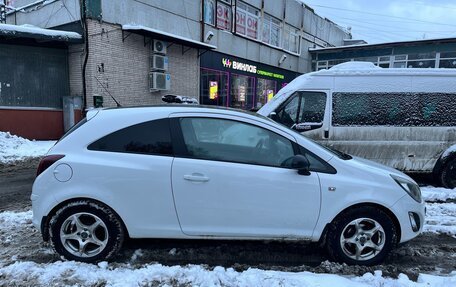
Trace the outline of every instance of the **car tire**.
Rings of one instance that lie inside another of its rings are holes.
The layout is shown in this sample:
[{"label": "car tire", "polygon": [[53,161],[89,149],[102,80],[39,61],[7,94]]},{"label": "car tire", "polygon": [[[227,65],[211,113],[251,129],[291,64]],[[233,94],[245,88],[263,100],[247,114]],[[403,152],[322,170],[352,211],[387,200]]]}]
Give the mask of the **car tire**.
[{"label": "car tire", "polygon": [[386,257],[390,251],[397,243],[397,235],[395,226],[391,218],[383,211],[377,208],[370,206],[365,206],[352,209],[338,216],[331,224],[328,230],[326,241],[326,245],[328,253],[331,259],[338,262],[343,262],[352,265],[360,265],[371,266],[381,263]]},{"label": "car tire", "polygon": [[89,263],[95,263],[113,258],[121,248],[125,234],[123,226],[117,215],[108,207],[100,203],[87,200],[81,200],[69,203],[60,208],[51,218],[49,231],[51,243],[55,251],[67,259]]},{"label": "car tire", "polygon": [[448,188],[452,188],[450,189],[456,188],[456,157],[450,159],[444,166],[441,172],[440,177],[440,182],[443,187]]}]

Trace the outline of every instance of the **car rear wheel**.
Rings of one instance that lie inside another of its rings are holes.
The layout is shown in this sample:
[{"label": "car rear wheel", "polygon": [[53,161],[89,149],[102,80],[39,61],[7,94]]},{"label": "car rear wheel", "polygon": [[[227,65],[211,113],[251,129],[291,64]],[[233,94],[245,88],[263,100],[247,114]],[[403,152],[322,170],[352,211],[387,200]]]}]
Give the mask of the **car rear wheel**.
[{"label": "car rear wheel", "polygon": [[361,207],[350,210],[339,216],[332,223],[327,235],[327,248],[331,259],[353,265],[373,265],[381,263],[395,244],[397,240],[396,230],[391,218],[384,212],[378,208],[367,206],[369,207]]},{"label": "car rear wheel", "polygon": [[440,180],[442,185],[443,186],[447,188],[456,188],[456,157],[452,159],[443,167],[441,174]]},{"label": "car rear wheel", "polygon": [[52,218],[50,222],[50,236],[51,242],[56,252],[64,256],[66,259],[92,263],[111,259],[121,248],[124,238],[124,232],[121,221],[111,209],[99,203],[83,200],[67,204],[59,209]]}]

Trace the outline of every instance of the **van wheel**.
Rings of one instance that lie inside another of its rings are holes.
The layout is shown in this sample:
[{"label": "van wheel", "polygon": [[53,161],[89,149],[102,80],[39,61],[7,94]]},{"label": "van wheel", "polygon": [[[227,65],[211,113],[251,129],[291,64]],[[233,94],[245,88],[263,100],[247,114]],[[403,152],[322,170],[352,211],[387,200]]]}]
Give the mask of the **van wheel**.
[{"label": "van wheel", "polygon": [[327,242],[326,246],[330,258],[339,262],[344,262],[350,265],[365,265],[369,266],[381,263],[395,244],[397,240],[396,230],[391,218],[381,210],[374,207],[367,206],[353,209],[346,212],[339,216],[332,222],[327,235]]},{"label": "van wheel", "polygon": [[440,181],[443,187],[450,188],[452,189],[456,187],[456,157],[452,159],[443,167],[440,177]]},{"label": "van wheel", "polygon": [[56,252],[62,255],[67,259],[90,263],[94,263],[105,260],[108,260],[115,256],[120,249],[124,239],[124,231],[120,220],[111,209],[101,204],[86,200],[79,200],[81,201],[72,202],[59,209],[51,219],[49,232],[52,245]]}]

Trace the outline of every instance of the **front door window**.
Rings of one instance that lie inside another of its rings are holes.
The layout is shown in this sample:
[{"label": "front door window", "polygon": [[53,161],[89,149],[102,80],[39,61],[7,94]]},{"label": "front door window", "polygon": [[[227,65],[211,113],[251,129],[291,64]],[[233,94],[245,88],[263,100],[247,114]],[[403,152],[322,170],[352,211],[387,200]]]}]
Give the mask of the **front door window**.
[{"label": "front door window", "polygon": [[221,161],[280,167],[286,160],[294,155],[292,143],[287,139],[271,131],[252,125],[240,122],[230,120],[210,118],[182,118],[180,121],[185,144],[189,155],[194,158]]},{"label": "front door window", "polygon": [[275,120],[291,128],[301,131],[309,130],[322,127],[325,112],[326,102],[326,93],[320,92],[316,92],[298,91],[281,107],[277,111]]}]

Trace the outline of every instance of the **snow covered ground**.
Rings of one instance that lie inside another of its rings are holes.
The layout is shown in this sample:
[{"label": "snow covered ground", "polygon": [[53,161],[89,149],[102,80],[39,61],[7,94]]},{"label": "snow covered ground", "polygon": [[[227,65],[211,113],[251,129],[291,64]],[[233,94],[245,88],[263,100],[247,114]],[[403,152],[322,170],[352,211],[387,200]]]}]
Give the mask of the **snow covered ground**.
[{"label": "snow covered ground", "polygon": [[455,200],[456,198],[456,189],[437,188],[435,187],[428,186],[426,187],[421,187],[422,195],[423,199],[427,202],[442,202],[450,200]]},{"label": "snow covered ground", "polygon": [[[440,286],[456,286],[456,270],[447,276],[420,274],[417,280],[413,282],[406,274],[401,274],[395,279],[382,276],[382,272],[377,270],[374,274],[366,273],[362,276],[350,276],[331,274],[320,274],[309,272],[289,272],[265,270],[253,268],[243,271],[237,271],[232,268],[217,267],[211,268],[204,265],[166,266],[154,263],[135,265],[135,260],[143,255],[141,250],[137,250],[130,259],[123,263],[111,263],[103,262],[96,265],[67,261],[58,261],[50,263],[38,263],[31,261],[18,261],[14,258],[7,263],[0,260],[0,285],[4,284],[16,286],[58,286],[65,285],[88,286],[195,286],[386,286],[403,287]],[[424,228],[426,232],[443,233],[456,237],[456,203],[427,203],[428,215]],[[0,239],[3,245],[17,239],[14,235],[21,229],[31,229],[32,211],[16,212],[7,211],[0,213]],[[452,191],[428,187],[424,190],[430,200],[436,197],[431,194],[438,192],[442,192],[447,195],[438,195],[440,201],[454,197]],[[51,252],[49,249],[43,251]]]},{"label": "snow covered ground", "polygon": [[8,132],[0,132],[0,163],[11,163],[17,161],[23,160],[29,157],[40,157],[46,154],[51,147],[55,144],[55,141],[33,141],[29,140],[13,135]]},{"label": "snow covered ground", "polygon": [[317,274],[309,272],[290,272],[268,271],[252,268],[242,272],[238,272],[231,268],[216,267],[211,270],[199,265],[175,266],[165,266],[158,264],[147,264],[139,268],[126,265],[121,267],[114,268],[104,261],[96,265],[73,262],[63,262],[59,261],[49,264],[37,264],[33,262],[18,262],[0,269],[0,278],[8,278],[11,285],[20,285],[27,281],[30,285],[53,286],[64,284],[68,285],[103,286],[218,286],[331,286],[343,287],[382,286],[386,287],[391,286],[397,287],[428,286],[451,287],[456,286],[456,272],[446,277],[421,274],[416,282],[411,281],[405,274],[401,274],[398,279],[394,279],[382,277],[382,272],[378,271],[373,274],[367,273],[360,277],[352,277],[329,274]]}]

